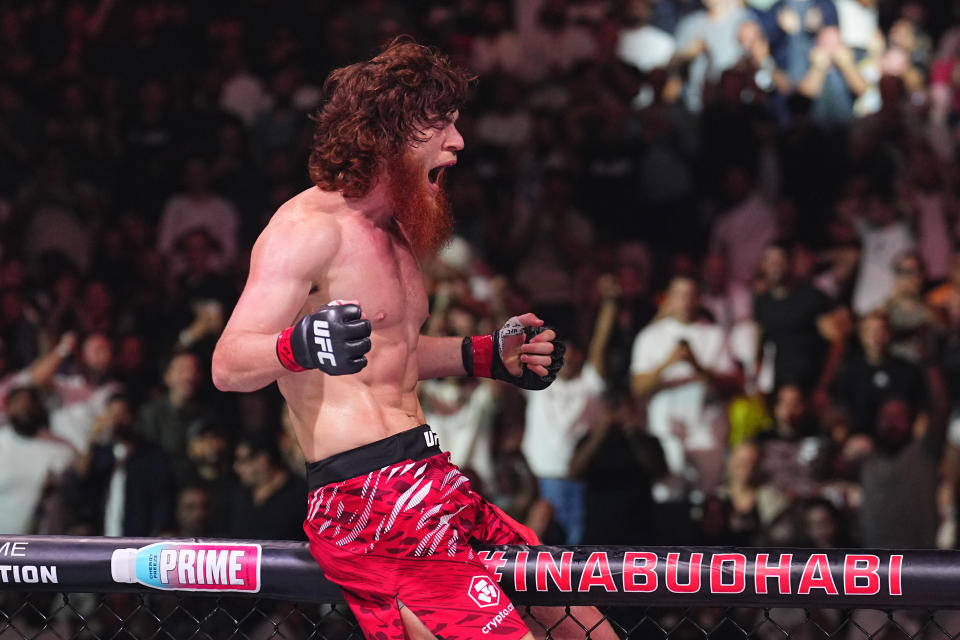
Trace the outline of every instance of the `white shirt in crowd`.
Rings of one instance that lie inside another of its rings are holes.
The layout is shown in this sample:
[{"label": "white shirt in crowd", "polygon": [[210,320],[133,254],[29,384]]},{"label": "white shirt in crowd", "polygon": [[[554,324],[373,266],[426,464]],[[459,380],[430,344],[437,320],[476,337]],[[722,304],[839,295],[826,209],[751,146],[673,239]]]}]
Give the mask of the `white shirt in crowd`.
[{"label": "white shirt in crowd", "polygon": [[710,240],[710,250],[721,253],[728,259],[730,280],[744,284],[748,284],[752,282],[763,254],[768,246],[777,237],[777,226],[774,212],[758,193],[754,193],[742,202],[723,214],[713,225]]},{"label": "white shirt in crowd", "polygon": [[[717,456],[721,461],[727,425],[724,404],[711,398],[706,384],[696,377],[693,365],[684,361],[675,363],[663,371],[661,381],[664,387],[653,394],[648,403],[648,432],[660,439],[670,472],[685,478],[690,469],[687,451],[717,451]],[[705,369],[720,374],[735,373],[735,364],[730,356],[723,330],[715,324],[697,322],[684,324],[673,318],[663,318],[650,324],[639,333],[633,345],[631,363],[631,374],[650,373],[664,363],[681,340],[686,340],[697,362]]]},{"label": "white shirt in crowd", "polygon": [[533,392],[525,392],[526,404],[525,429],[522,444],[522,451],[533,473],[539,478],[568,478],[570,462],[577,443],[587,433],[601,406],[600,400],[605,388],[605,382],[593,366],[587,362],[578,376],[568,379],[558,378],[546,389]]},{"label": "white shirt in crowd", "polygon": [[743,55],[743,50],[739,43],[738,32],[740,25],[749,18],[749,13],[742,7],[738,6],[731,9],[718,20],[711,19],[707,11],[703,10],[693,12],[681,20],[677,27],[676,34],[677,48],[682,50],[701,37],[705,41],[707,51],[692,61],[689,68],[688,81],[685,88],[685,96],[688,109],[698,113],[702,107],[702,91],[705,81],[715,82],[723,72],[737,64]]},{"label": "white shirt in crowd", "polygon": [[857,226],[862,241],[861,258],[852,301],[853,311],[860,316],[865,315],[881,306],[891,294],[894,282],[893,263],[897,256],[914,248],[915,242],[908,226],[902,222],[896,222],[881,228],[874,227],[862,219],[858,219]]},{"label": "white shirt in crowd", "polygon": [[841,38],[844,44],[851,48],[864,50],[868,48],[878,29],[878,12],[876,6],[865,6],[858,0],[836,0],[835,4],[837,9]]},{"label": "white shirt in crowd", "polygon": [[44,434],[29,438],[19,435],[8,424],[0,427],[0,458],[3,462],[0,469],[0,533],[21,535],[32,533],[31,528],[36,510],[48,479],[60,476],[74,460],[76,453],[69,445]]},{"label": "white shirt in crowd", "polygon": [[[239,222],[239,215],[233,205],[226,199],[212,194],[203,198],[194,198],[184,194],[178,194],[171,197],[165,205],[158,227],[157,249],[166,256],[175,256],[176,243],[188,232],[200,227],[220,244],[220,252],[214,259],[214,264],[219,270],[231,264],[237,254],[237,238]],[[182,266],[174,259],[174,272],[182,272]]]},{"label": "white shirt in crowd", "polygon": [[652,25],[645,25],[632,29],[625,29],[620,32],[617,48],[617,55],[623,61],[644,72],[648,72],[656,68],[666,67],[676,50],[676,41],[672,35]]},{"label": "white shirt in crowd", "polygon": [[105,410],[110,397],[122,390],[122,384],[112,381],[95,385],[90,383],[85,377],[79,374],[56,374],[53,379],[55,393],[51,394],[53,401],[47,403],[50,430],[52,434],[66,441],[78,451],[85,453],[88,449],[96,417]]},{"label": "white shirt in crowd", "polygon": [[130,446],[122,443],[114,443],[113,448],[115,466],[109,482],[104,515],[104,535],[117,537],[124,534],[123,525],[125,514],[126,482],[127,477],[126,470],[126,460],[130,453]]},{"label": "white shirt in crowd", "polygon": [[479,383],[464,402],[461,397],[462,389],[459,385],[440,380],[429,380],[422,383],[421,392],[424,396],[436,398],[440,403],[450,406],[463,402],[455,411],[447,413],[434,410],[424,410],[426,421],[438,436],[440,448],[450,453],[451,462],[461,468],[469,467],[475,471],[488,488],[492,486],[494,475],[492,456],[492,435],[497,406],[489,384]]}]

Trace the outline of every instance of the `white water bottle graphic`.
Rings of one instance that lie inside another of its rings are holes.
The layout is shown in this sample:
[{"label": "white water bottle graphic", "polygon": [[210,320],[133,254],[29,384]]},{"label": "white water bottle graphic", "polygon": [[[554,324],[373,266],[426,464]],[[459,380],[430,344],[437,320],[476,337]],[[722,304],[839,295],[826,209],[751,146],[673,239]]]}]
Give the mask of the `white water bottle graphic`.
[{"label": "white water bottle graphic", "polygon": [[154,588],[167,590],[260,592],[261,545],[257,544],[231,543],[195,543],[161,542],[138,548],[121,548],[114,551],[111,558],[111,573],[114,581],[120,583],[137,583]]}]

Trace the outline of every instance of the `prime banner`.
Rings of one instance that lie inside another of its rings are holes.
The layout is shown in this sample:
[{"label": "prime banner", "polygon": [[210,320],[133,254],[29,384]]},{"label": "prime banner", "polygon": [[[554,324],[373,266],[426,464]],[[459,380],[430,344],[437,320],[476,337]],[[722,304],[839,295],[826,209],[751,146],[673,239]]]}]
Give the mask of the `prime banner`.
[{"label": "prime banner", "polygon": [[[778,606],[904,608],[955,608],[960,606],[960,551],[827,550],[687,547],[598,547],[504,546],[479,548],[478,555],[501,588],[517,604],[612,604],[665,606]],[[340,591],[323,576],[304,543],[259,541],[41,536],[0,536],[0,589],[26,591],[101,592],[166,590],[205,593],[234,592],[276,599],[321,602],[342,602]]]}]

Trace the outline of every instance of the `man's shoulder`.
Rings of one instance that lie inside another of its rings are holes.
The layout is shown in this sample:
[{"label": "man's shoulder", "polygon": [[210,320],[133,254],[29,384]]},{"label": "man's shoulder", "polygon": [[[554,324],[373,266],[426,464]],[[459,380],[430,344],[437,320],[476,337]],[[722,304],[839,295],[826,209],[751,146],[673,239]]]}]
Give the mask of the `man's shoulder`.
[{"label": "man's shoulder", "polygon": [[668,316],[652,319],[640,332],[639,336],[655,336],[663,334],[665,332],[673,331],[678,328],[680,323],[674,318]]},{"label": "man's shoulder", "polygon": [[45,466],[55,465],[75,457],[76,451],[69,443],[46,430],[42,430],[34,436],[29,438],[22,437],[12,434],[8,442],[23,455],[36,457],[31,459],[35,462],[42,460]]},{"label": "man's shoulder", "polygon": [[321,227],[336,224],[335,212],[344,205],[345,201],[340,193],[323,191],[315,187],[311,187],[295,195],[282,204],[271,218],[268,224],[288,224],[307,225]]},{"label": "man's shoulder", "polygon": [[343,206],[344,200],[339,194],[321,191],[314,188],[303,191],[281,205],[271,218],[258,239],[258,244],[272,244],[288,253],[298,247],[308,248],[313,252],[323,248],[336,248],[340,237],[340,221],[337,215],[338,208]]}]

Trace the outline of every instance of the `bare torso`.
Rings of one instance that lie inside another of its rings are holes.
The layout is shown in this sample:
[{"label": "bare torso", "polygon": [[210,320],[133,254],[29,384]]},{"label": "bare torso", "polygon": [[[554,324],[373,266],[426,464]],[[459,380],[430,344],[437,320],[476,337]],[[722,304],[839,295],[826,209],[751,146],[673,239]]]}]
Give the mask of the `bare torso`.
[{"label": "bare torso", "polygon": [[355,375],[331,376],[315,370],[281,376],[276,382],[287,403],[300,445],[307,460],[314,461],[391,435],[424,423],[424,417],[416,393],[418,370],[416,354],[420,330],[428,315],[428,302],[419,265],[393,220],[380,225],[358,212],[330,214],[324,211],[328,197],[311,188],[283,207],[274,217],[293,216],[301,218],[304,232],[309,233],[311,217],[325,216],[334,220],[339,229],[339,245],[331,259],[312,276],[312,287],[306,302],[290,323],[336,299],[357,301],[371,325],[371,350],[367,355],[368,365]]}]

